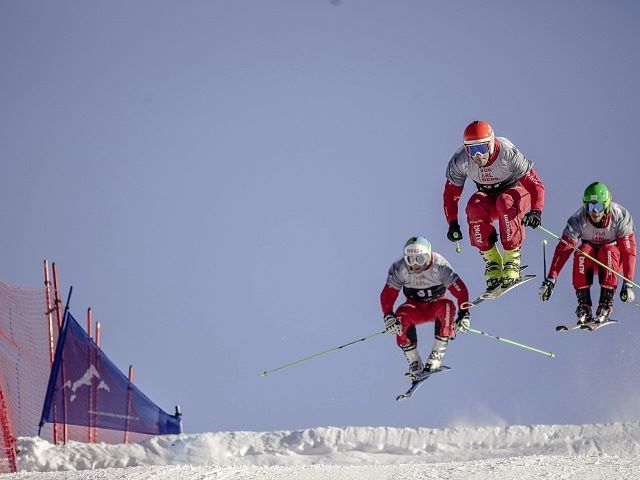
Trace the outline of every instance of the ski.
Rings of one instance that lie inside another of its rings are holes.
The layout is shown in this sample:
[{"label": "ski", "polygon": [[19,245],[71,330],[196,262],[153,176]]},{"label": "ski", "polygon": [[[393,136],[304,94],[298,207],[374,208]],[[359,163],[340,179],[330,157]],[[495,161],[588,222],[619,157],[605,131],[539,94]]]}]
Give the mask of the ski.
[{"label": "ski", "polygon": [[485,300],[494,300],[500,297],[515,288],[535,278],[535,275],[527,275],[523,277],[522,276],[521,280],[505,288],[505,287],[500,286],[495,289],[488,291],[483,292],[479,297],[472,301],[464,302],[461,306],[461,308],[466,309],[474,307],[481,303]]},{"label": "ski", "polygon": [[581,329],[586,330],[592,332],[597,330],[605,326],[610,325],[617,323],[618,323],[618,321],[613,319],[608,319],[607,321],[601,322],[592,322],[586,323],[583,325],[581,325]]},{"label": "ski", "polygon": [[588,322],[583,324],[567,325],[559,325],[555,327],[556,331],[569,331],[580,330],[595,331],[604,326],[619,323],[618,320],[610,319],[604,322]]},{"label": "ski", "polygon": [[556,331],[567,331],[580,330],[582,326],[582,324],[579,325],[577,324],[573,325],[557,325],[555,328]]},{"label": "ski", "polygon": [[441,372],[446,371],[452,369],[447,366],[442,366],[438,369],[430,372],[424,372],[423,376],[419,380],[413,381],[409,389],[404,393],[396,396],[396,401],[399,401],[407,399],[411,397],[424,382],[426,380],[432,375]]}]

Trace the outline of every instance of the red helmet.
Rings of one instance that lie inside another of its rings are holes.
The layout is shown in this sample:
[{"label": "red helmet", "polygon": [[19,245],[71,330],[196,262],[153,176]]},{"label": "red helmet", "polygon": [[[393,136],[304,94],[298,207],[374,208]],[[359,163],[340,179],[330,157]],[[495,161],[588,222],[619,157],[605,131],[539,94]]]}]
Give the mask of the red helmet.
[{"label": "red helmet", "polygon": [[463,137],[465,145],[491,142],[494,138],[494,133],[492,127],[485,121],[478,120],[471,123],[465,128]]},{"label": "red helmet", "polygon": [[478,166],[486,166],[489,160],[494,151],[494,147],[495,143],[493,130],[487,121],[475,121],[466,126],[463,136],[464,145],[467,153]]}]

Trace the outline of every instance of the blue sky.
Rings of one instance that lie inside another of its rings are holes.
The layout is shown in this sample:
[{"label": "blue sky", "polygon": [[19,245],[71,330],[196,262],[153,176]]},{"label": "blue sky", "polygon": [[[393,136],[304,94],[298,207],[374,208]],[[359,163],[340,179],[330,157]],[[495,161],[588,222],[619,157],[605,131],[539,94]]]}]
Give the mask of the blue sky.
[{"label": "blue sky", "polygon": [[[263,379],[259,372],[378,331],[383,327],[378,299],[388,268],[409,236],[423,234],[449,259],[475,295],[483,288],[481,258],[465,241],[460,255],[447,240],[441,199],[446,163],[459,146],[465,125],[478,117],[492,122],[497,135],[509,137],[533,162],[548,191],[543,225],[558,233],[579,205],[583,188],[596,179],[608,184],[615,200],[634,213],[640,211],[635,188],[638,169],[634,153],[640,78],[638,59],[640,5],[630,1],[461,2],[356,0],[180,1],[3,2],[0,8],[0,140],[4,167],[0,180],[2,279],[18,286],[41,286],[42,259],[56,261],[64,291],[73,284],[72,311],[81,319],[89,305],[103,325],[103,349],[124,370],[133,363],[137,385],[167,411],[181,403],[186,431],[290,429],[332,425],[449,426],[458,424],[577,423],[638,419],[640,384],[637,377],[638,309],[617,302],[614,316],[623,323],[594,334],[557,334],[553,326],[572,320],[575,300],[566,266],[550,303],[537,301],[537,280],[472,314],[473,327],[556,352],[553,360],[475,335],[460,336],[450,347],[445,361],[455,370],[432,381],[412,401],[396,405],[393,397],[405,388],[405,362],[392,337],[381,337]],[[523,258],[533,273],[542,274],[541,232],[528,232]],[[422,352],[431,347],[432,327],[418,330]],[[468,183],[462,202],[475,191]]]}]

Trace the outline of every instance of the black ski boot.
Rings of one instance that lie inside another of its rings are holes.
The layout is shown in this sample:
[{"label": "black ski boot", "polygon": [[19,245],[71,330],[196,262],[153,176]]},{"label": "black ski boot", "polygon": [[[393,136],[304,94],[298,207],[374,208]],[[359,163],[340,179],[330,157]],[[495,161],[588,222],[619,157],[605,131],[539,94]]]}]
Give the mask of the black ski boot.
[{"label": "black ski boot", "polygon": [[612,312],[613,298],[615,293],[615,289],[601,287],[599,303],[596,313],[595,322],[602,323],[608,321]]},{"label": "black ski boot", "polygon": [[590,288],[589,287],[582,289],[576,289],[576,295],[578,302],[578,306],[576,310],[577,324],[580,325],[591,322],[593,321],[592,310],[592,302],[590,292]]}]

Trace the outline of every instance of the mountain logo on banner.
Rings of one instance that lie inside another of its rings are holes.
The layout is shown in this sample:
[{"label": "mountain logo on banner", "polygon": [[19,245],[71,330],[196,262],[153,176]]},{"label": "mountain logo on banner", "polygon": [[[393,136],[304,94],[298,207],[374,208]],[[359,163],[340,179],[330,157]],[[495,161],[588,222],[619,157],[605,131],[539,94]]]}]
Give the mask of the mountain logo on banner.
[{"label": "mountain logo on banner", "polygon": [[73,402],[77,398],[76,392],[79,387],[84,386],[91,387],[93,378],[97,378],[100,382],[97,387],[97,389],[102,389],[110,392],[109,386],[102,380],[98,371],[94,366],[95,365],[90,365],[86,371],[79,379],[72,383],[70,380],[66,381],[62,388],[69,388],[71,391],[70,402]]}]

